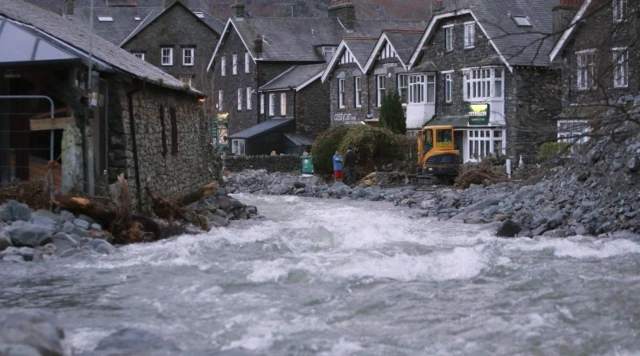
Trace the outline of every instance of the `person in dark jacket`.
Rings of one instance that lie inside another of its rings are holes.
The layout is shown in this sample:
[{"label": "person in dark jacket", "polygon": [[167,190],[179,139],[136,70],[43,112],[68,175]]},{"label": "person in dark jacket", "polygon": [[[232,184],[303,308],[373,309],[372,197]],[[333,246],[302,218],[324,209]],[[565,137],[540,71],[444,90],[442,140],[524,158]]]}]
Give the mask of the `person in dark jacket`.
[{"label": "person in dark jacket", "polygon": [[354,151],[349,147],[345,156],[344,164],[346,171],[347,185],[351,186],[355,186],[356,182],[356,173],[355,169],[356,163],[356,155]]}]

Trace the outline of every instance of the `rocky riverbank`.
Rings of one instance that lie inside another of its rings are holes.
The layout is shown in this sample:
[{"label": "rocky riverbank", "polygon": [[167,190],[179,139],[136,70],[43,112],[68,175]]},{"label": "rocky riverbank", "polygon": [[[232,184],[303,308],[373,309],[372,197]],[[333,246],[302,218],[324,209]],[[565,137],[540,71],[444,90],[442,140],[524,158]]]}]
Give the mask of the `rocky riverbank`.
[{"label": "rocky riverbank", "polygon": [[[628,189],[622,189],[607,178],[606,174],[596,173],[587,165],[587,161],[593,163],[594,157],[602,158],[603,147],[597,146],[584,157],[576,157],[573,164],[550,169],[544,174],[528,181],[510,182],[487,186],[473,185],[467,190],[459,190],[445,186],[431,187],[421,190],[411,185],[382,187],[378,185],[366,187],[362,185],[352,188],[340,183],[327,184],[317,177],[276,173],[270,174],[263,170],[248,170],[225,177],[227,188],[231,193],[244,192],[263,194],[284,194],[329,199],[333,198],[391,202],[397,205],[420,210],[418,216],[475,224],[496,223],[497,235],[506,237],[521,236],[539,236],[562,237],[577,235],[591,235],[604,237],[618,231],[640,232],[640,193],[631,180],[637,165],[634,157],[629,158],[624,169],[624,164],[619,164],[624,155],[613,153],[612,158],[617,155],[619,178],[631,182],[626,184]],[[631,151],[640,151],[640,145]]]},{"label": "rocky riverbank", "polygon": [[[0,206],[0,261],[7,262],[41,261],[56,258],[64,258],[74,256],[86,256],[115,253],[117,249],[112,245],[113,237],[99,222],[86,215],[76,215],[64,210],[56,213],[46,210],[33,211],[27,205],[11,200]],[[235,220],[245,220],[259,217],[256,206],[247,206],[238,200],[228,196],[225,189],[219,188],[217,194],[205,198],[200,201],[190,205],[194,212],[207,219],[209,228],[226,227]],[[173,235],[182,234],[198,234],[206,232],[191,224],[183,224],[176,222],[170,226],[164,221],[155,219],[162,228]]]}]

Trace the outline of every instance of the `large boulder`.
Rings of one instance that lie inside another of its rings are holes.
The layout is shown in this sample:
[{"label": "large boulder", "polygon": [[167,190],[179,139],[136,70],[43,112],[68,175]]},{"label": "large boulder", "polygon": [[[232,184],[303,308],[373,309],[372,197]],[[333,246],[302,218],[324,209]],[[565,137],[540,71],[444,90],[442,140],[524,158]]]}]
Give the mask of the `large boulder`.
[{"label": "large boulder", "polygon": [[10,222],[17,221],[29,221],[31,217],[31,213],[29,207],[25,204],[20,203],[14,200],[10,200],[1,207],[0,216],[2,220]]},{"label": "large boulder", "polygon": [[10,238],[4,231],[5,230],[0,230],[0,251],[2,251],[9,247],[13,246],[13,245]]},{"label": "large boulder", "polygon": [[70,235],[64,232],[60,232],[55,234],[52,238],[52,244],[56,246],[58,252],[62,252],[71,249],[79,247],[79,241]]},{"label": "large boulder", "polygon": [[36,247],[44,245],[51,242],[51,238],[53,234],[54,230],[50,228],[32,224],[22,221],[16,221],[7,229],[7,233],[11,239],[12,244],[16,246]]},{"label": "large boulder", "polygon": [[508,219],[503,222],[502,222],[498,228],[497,233],[496,235],[500,237],[516,237],[522,230],[522,226],[518,223],[510,219]]},{"label": "large boulder", "polygon": [[[32,311],[6,314],[0,318],[0,354],[5,355],[30,355],[53,356],[63,356],[64,354],[62,343],[65,337],[64,332],[57,324],[54,318],[50,315],[40,312]],[[11,351],[4,354],[2,349]],[[38,353],[33,353],[34,349]]]}]

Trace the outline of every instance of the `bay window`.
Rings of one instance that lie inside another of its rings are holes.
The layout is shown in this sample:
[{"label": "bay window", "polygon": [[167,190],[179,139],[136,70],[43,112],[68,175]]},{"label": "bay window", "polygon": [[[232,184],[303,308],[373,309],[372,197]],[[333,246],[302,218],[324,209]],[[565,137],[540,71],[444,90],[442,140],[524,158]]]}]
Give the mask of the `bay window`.
[{"label": "bay window", "polygon": [[504,71],[502,68],[479,68],[477,69],[470,69],[464,70],[464,101],[482,101],[488,99],[503,99]]},{"label": "bay window", "polygon": [[409,103],[415,104],[424,102],[424,89],[425,75],[413,75],[409,77]]}]

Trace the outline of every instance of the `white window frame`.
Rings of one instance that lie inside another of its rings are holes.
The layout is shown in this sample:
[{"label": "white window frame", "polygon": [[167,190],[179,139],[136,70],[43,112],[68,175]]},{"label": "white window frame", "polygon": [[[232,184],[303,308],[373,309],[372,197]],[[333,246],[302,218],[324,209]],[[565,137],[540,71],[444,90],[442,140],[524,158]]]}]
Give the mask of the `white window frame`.
[{"label": "white window frame", "polygon": [[285,93],[281,93],[280,96],[280,113],[282,116],[286,116],[287,114],[287,94]]},{"label": "white window frame", "polygon": [[627,88],[629,83],[629,67],[628,63],[629,59],[629,53],[627,48],[612,48],[613,56],[613,80],[614,88]]},{"label": "white window frame", "polygon": [[219,90],[218,93],[218,111],[223,111],[224,109],[224,97],[223,90]]},{"label": "white window frame", "polygon": [[426,74],[426,80],[425,87],[426,85],[425,95],[426,103],[431,104],[435,103],[436,97],[436,73]]},{"label": "white window frame", "polygon": [[336,48],[334,47],[323,47],[323,58],[324,56],[326,63],[330,62],[335,53]]},{"label": "white window frame", "polygon": [[237,75],[238,69],[237,71],[238,63],[238,58],[237,54],[233,54],[232,59],[232,75]]},{"label": "white window frame", "polygon": [[195,48],[183,48],[183,66],[194,66],[195,58]]},{"label": "white window frame", "polygon": [[[503,67],[480,67],[478,68],[469,68],[463,69],[464,77],[463,84],[464,100],[470,102],[483,102],[489,100],[504,100],[504,92],[505,72]],[[495,94],[499,92],[500,96]]]},{"label": "white window frame", "polygon": [[444,91],[445,103],[452,103],[453,101],[453,71],[446,71],[448,72],[443,72],[444,78]]},{"label": "white window frame", "polygon": [[222,77],[226,76],[226,57],[224,56],[222,56],[220,62],[221,75]]},{"label": "white window frame", "polygon": [[464,23],[464,47],[465,49],[469,49],[474,48],[475,44],[475,22],[468,22]]},{"label": "white window frame", "polygon": [[269,116],[274,116],[275,114],[275,94],[271,93],[270,92],[268,99],[269,97]]},{"label": "white window frame", "polygon": [[613,18],[614,22],[618,23],[624,21],[625,19],[627,7],[627,0],[612,0],[613,14]]},{"label": "white window frame", "polygon": [[[398,74],[397,77],[397,89],[403,106],[406,106],[409,101],[408,75],[406,74]],[[403,93],[405,94],[403,97]]]},{"label": "white window frame", "polygon": [[232,154],[237,155],[245,155],[246,153],[246,144],[244,139],[233,139],[232,142]]},{"label": "white window frame", "polygon": [[376,106],[381,108],[382,104],[383,98],[386,93],[386,76],[384,75],[377,75],[376,78],[376,91],[377,95],[376,100]]},{"label": "white window frame", "polygon": [[140,59],[145,60],[145,52],[132,52],[132,53],[135,57]]},{"label": "white window frame", "polygon": [[596,86],[596,50],[594,49],[585,50],[576,52],[576,61],[577,75],[576,79],[577,89],[582,91],[587,90],[593,90]]},{"label": "white window frame", "polygon": [[444,26],[443,27],[445,38],[445,51],[453,51],[453,24]]},{"label": "white window frame", "polygon": [[173,66],[173,48],[169,47],[161,47],[161,65],[164,66]]},{"label": "white window frame", "polygon": [[252,108],[252,98],[251,94],[252,90],[251,87],[246,87],[246,108],[247,110],[251,110]]},{"label": "white window frame", "polygon": [[265,95],[266,94],[262,93],[260,95],[260,114],[265,114]]},{"label": "white window frame", "polygon": [[242,111],[243,94],[243,90],[242,88],[238,88],[237,91],[237,96],[238,94],[237,101],[237,109],[238,111]]},{"label": "white window frame", "polygon": [[338,108],[345,108],[345,80],[344,78],[340,78],[339,80],[338,78],[338,93],[337,91],[338,97]]},{"label": "white window frame", "polygon": [[425,104],[425,87],[426,75],[420,74],[422,75],[409,75],[408,80],[409,93],[408,94],[408,104]]},{"label": "white window frame", "polygon": [[249,52],[245,52],[245,73],[250,73],[250,57]]},{"label": "white window frame", "polygon": [[486,157],[491,155],[498,150],[501,155],[506,155],[506,134],[504,129],[476,128],[478,129],[472,129],[467,131],[467,143],[469,159],[471,161],[479,161]]},{"label": "white window frame", "polygon": [[354,80],[354,105],[357,109],[362,107],[362,92],[361,81],[362,77],[355,77]]}]

